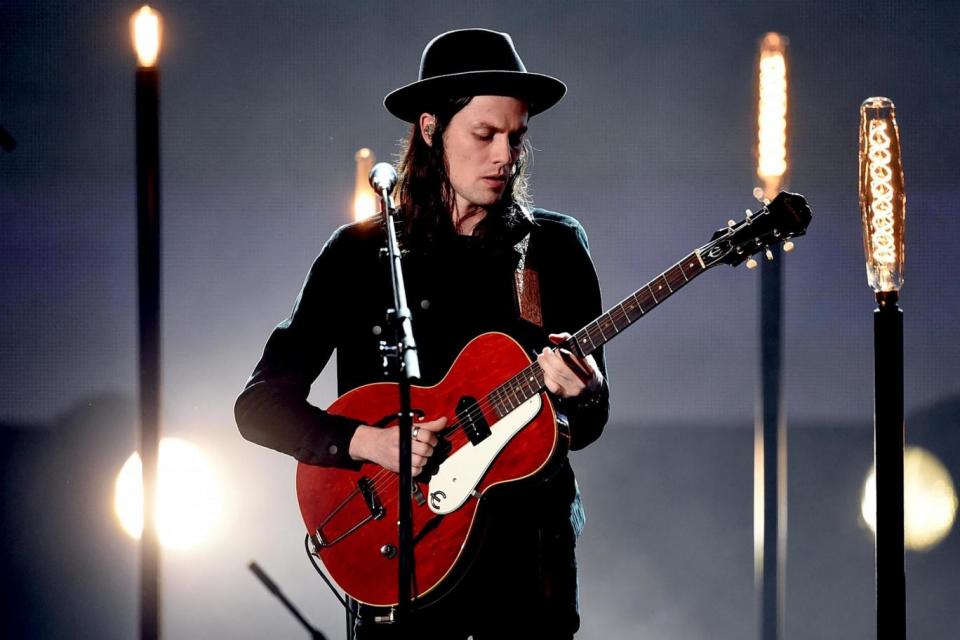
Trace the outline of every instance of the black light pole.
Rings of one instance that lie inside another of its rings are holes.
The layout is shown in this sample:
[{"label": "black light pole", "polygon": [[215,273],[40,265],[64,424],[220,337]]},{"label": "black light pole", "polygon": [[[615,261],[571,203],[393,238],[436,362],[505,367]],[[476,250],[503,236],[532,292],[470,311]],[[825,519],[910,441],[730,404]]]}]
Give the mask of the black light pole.
[{"label": "black light pole", "polygon": [[875,406],[874,449],[876,480],[876,557],[877,637],[887,639],[906,638],[904,547],[904,467],[903,316],[898,304],[899,292],[903,282],[905,199],[899,132],[893,102],[887,98],[874,97],[865,100],[860,109],[859,179],[861,219],[863,226],[868,283],[874,290],[878,306],[874,313]]},{"label": "black light pole", "polygon": [[160,585],[160,553],[156,519],[156,494],[158,474],[160,417],[160,246],[159,73],[156,65],[160,40],[160,18],[154,11],[145,5],[130,19],[138,61],[136,73],[136,146],[138,245],[139,353],[140,443],[143,480],[143,531],[141,540],[140,605],[140,636],[142,640],[157,640],[160,636],[161,602]]},{"label": "black light pole", "polygon": [[[776,640],[783,636],[783,615],[785,595],[787,498],[786,483],[787,443],[783,390],[783,273],[781,260],[775,260],[778,248],[767,249],[760,271],[760,305],[759,309],[760,343],[759,378],[756,408],[754,448],[754,533],[755,581],[758,603],[758,637],[762,640]],[[758,110],[757,174],[764,186],[754,190],[754,196],[765,202],[772,200],[785,185],[787,170],[787,39],[778,33],[768,33],[761,39],[758,66]],[[752,258],[746,263],[751,269],[758,265]],[[785,243],[784,250],[792,249],[792,243]]]}]

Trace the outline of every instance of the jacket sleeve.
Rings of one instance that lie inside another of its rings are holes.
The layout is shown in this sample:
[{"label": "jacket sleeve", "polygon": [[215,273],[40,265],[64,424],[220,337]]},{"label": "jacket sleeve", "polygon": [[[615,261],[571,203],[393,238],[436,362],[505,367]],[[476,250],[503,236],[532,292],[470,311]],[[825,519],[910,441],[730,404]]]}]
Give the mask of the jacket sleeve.
[{"label": "jacket sleeve", "polygon": [[[587,236],[582,226],[574,221],[574,228],[576,239],[570,254],[565,261],[570,268],[571,295],[568,331],[573,333],[602,314],[602,303],[599,283],[595,268],[590,256]],[[558,410],[566,416],[571,434],[570,449],[577,450],[584,448],[599,438],[608,420],[610,411],[609,387],[603,346],[592,353],[604,378],[601,388],[589,396],[557,400]]]},{"label": "jacket sleeve", "polygon": [[274,329],[267,342],[261,358],[236,401],[234,411],[240,434],[249,441],[291,455],[301,462],[318,465],[357,468],[361,465],[349,457],[348,446],[361,421],[330,414],[308,403],[307,399],[311,385],[328,361],[336,345],[336,337],[339,333],[337,317],[344,299],[343,280],[337,275],[344,273],[345,253],[341,236],[342,230],[335,233],[326,244],[307,275],[290,316]]}]

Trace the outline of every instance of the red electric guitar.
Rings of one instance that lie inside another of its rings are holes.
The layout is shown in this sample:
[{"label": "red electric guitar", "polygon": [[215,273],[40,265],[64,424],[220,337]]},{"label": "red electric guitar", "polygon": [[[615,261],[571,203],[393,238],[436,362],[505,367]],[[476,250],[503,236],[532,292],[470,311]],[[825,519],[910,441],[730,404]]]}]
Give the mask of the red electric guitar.
[{"label": "red electric guitar", "polygon": [[[567,438],[559,430],[539,366],[516,341],[502,333],[484,333],[467,344],[441,382],[431,387],[412,387],[412,408],[426,418],[448,417],[445,439],[449,444],[440,464],[428,478],[414,478],[413,509],[415,576],[412,595],[422,601],[438,597],[456,581],[457,569],[471,557],[471,535],[483,496],[493,487],[532,477],[567,453]],[[297,473],[297,490],[302,516],[321,560],[330,575],[345,592],[359,602],[377,606],[397,605],[397,525],[398,475],[369,462],[356,471],[300,464]],[[813,214],[801,195],[781,193],[762,210],[715,233],[711,240],[574,334],[562,347],[586,356],[634,323],[695,277],[719,263],[738,265],[770,246],[804,234]],[[356,388],[336,400],[327,411],[382,426],[395,424],[399,406],[397,384],[377,383]]]}]

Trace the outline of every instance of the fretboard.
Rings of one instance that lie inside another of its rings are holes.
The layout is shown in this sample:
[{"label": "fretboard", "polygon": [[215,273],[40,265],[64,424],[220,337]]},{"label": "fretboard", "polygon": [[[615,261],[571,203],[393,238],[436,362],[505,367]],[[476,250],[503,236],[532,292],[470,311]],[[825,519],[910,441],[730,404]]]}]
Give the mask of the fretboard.
[{"label": "fretboard", "polygon": [[[565,343],[559,346],[584,356],[589,355],[648,313],[691,280],[707,270],[696,250],[578,331]],[[492,391],[485,399],[499,417],[505,416],[527,400],[545,389],[543,371],[535,361]]]}]

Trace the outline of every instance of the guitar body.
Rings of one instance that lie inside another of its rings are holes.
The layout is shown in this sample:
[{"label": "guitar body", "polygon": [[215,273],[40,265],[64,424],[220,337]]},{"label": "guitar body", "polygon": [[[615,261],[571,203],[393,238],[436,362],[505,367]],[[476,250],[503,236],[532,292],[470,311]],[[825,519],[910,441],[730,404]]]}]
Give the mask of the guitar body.
[{"label": "guitar body", "polygon": [[[468,565],[475,545],[470,536],[476,529],[481,498],[494,486],[530,478],[567,453],[567,439],[558,432],[555,412],[545,393],[538,393],[508,413],[500,416],[482,399],[532,362],[520,344],[503,333],[486,333],[468,343],[441,382],[431,387],[411,387],[411,407],[416,415],[428,420],[447,416],[450,447],[438,469],[428,478],[414,478],[413,520],[415,580],[411,593],[422,602],[432,601],[456,582],[464,565]],[[398,475],[369,462],[356,471],[300,463],[297,472],[297,494],[306,529],[318,544],[320,558],[331,577],[353,599],[372,606],[397,605]],[[356,388],[336,400],[328,409],[330,413],[358,419],[369,425],[396,425],[400,394],[396,383],[377,383]],[[490,432],[478,443],[471,442],[462,428],[449,427],[463,421],[462,407],[471,400],[477,401]]]}]

